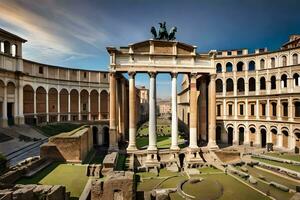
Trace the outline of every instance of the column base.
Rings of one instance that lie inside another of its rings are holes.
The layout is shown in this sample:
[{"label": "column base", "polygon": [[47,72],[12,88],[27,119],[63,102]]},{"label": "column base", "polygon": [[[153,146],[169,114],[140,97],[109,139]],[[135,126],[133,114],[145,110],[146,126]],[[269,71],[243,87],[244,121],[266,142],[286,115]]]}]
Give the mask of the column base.
[{"label": "column base", "polygon": [[208,141],[207,147],[210,149],[219,149],[219,147],[216,143],[215,141],[210,141],[209,143]]},{"label": "column base", "polygon": [[176,145],[172,146],[171,145],[170,150],[175,151],[179,151],[180,149],[178,145],[174,146]]},{"label": "column base", "polygon": [[200,153],[200,148],[188,148],[186,153],[185,160],[185,168],[197,168],[203,165],[204,163],[203,159],[201,157],[199,151]]},{"label": "column base", "polygon": [[233,141],[233,146],[238,146],[239,145],[239,141]]},{"label": "column base", "polygon": [[159,167],[160,165],[160,161],[159,163],[157,156],[158,158],[158,154],[157,150],[147,150],[147,156],[145,164],[146,167]]},{"label": "column base", "polygon": [[126,150],[127,150],[128,153],[132,153],[138,150],[136,146],[137,145],[129,145]]},{"label": "column base", "polygon": [[147,151],[157,151],[157,146],[148,146]]},{"label": "column base", "polygon": [[6,119],[1,119],[1,127],[6,128],[8,127],[8,120]]},{"label": "column base", "polygon": [[15,123],[18,125],[23,125],[25,122],[24,116],[18,116],[16,117],[15,118]]}]

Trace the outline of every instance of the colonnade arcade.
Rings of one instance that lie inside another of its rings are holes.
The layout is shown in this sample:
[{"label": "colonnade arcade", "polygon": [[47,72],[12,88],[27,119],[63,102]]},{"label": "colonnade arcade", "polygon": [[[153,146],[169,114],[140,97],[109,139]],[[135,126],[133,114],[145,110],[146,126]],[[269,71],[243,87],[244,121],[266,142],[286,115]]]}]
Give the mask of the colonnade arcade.
[{"label": "colonnade arcade", "polygon": [[[149,40],[131,45],[117,49],[113,47],[108,47],[107,49],[110,55],[110,134],[110,138],[116,138],[117,131],[118,127],[116,111],[119,106],[118,103],[122,101],[118,100],[117,95],[117,77],[119,73],[128,73],[129,77],[129,142],[127,152],[134,152],[137,150],[136,139],[136,133],[137,129],[136,125],[135,104],[136,104],[135,77],[138,73],[148,73],[150,81],[149,86],[149,134],[148,132],[149,142],[147,152],[157,152],[156,117],[156,96],[157,92],[156,83],[156,76],[161,73],[166,73],[170,74],[172,87],[171,94],[172,107],[171,134],[171,143],[170,150],[179,151],[177,137],[178,139],[177,93],[177,80],[178,74],[188,74],[190,81],[190,95],[189,99],[190,107],[189,136],[189,150],[198,151],[197,121],[197,101],[198,97],[197,84],[197,79],[202,76],[210,79],[208,85],[208,146],[212,148],[217,148],[215,135],[216,123],[216,118],[215,73],[214,66],[211,65],[211,58],[207,55],[202,57],[196,53],[196,47],[174,41],[166,41]],[[110,149],[117,149],[117,139],[110,139]]]}]

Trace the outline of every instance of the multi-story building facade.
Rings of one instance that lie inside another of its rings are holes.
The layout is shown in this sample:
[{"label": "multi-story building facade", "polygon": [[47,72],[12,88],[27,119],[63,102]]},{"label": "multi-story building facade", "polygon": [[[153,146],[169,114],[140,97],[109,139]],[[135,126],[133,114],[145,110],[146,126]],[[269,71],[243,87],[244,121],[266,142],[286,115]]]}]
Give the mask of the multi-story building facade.
[{"label": "multi-story building facade", "polygon": [[[209,53],[212,57],[211,64],[215,66],[216,70],[215,85],[216,83],[216,140],[218,145],[239,145],[243,144],[261,147],[266,147],[267,143],[273,144],[275,148],[287,150],[293,150],[300,145],[300,77],[300,35],[292,35],[287,43],[283,45],[280,50],[270,52],[265,49],[258,49],[253,53],[249,54],[247,49],[219,51],[210,51]],[[189,119],[189,81],[188,76],[185,76],[182,83],[182,90],[178,95],[178,104],[179,102],[178,117],[188,125]],[[198,97],[198,126],[202,127],[199,120],[203,114],[201,107],[201,99]],[[205,141],[207,138],[198,131],[199,138]],[[198,95],[201,96],[200,88],[198,88]]]}]

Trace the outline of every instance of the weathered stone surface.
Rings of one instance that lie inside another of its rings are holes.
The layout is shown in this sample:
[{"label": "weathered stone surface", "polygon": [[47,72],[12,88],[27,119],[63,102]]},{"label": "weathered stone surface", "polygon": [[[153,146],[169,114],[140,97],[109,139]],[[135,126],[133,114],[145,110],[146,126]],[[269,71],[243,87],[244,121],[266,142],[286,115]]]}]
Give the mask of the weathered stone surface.
[{"label": "weathered stone surface", "polygon": [[257,184],[257,180],[252,176],[249,177],[249,182],[252,184]]}]

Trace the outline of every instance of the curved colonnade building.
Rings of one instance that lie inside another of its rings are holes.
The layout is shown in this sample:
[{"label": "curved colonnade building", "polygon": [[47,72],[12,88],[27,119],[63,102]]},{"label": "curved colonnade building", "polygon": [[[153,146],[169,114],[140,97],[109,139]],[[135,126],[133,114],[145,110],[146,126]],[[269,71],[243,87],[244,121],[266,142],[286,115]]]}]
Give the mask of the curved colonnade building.
[{"label": "curved colonnade building", "polygon": [[[216,76],[215,80],[216,86],[216,141],[219,146],[236,145],[248,145],[266,148],[269,142],[276,149],[289,150],[293,150],[300,147],[300,80],[300,35],[292,35],[287,43],[282,46],[280,50],[269,52],[266,48],[262,49],[256,49],[255,52],[250,54],[247,49],[219,51],[211,51],[210,54],[214,54],[212,62],[216,70]],[[178,94],[179,110],[179,118],[188,125],[189,113],[189,82],[188,77],[184,77],[182,84],[182,91]],[[201,133],[201,126],[207,127],[202,118],[206,118],[202,111],[207,109],[201,100],[201,90],[199,87],[198,108],[198,125],[200,128],[198,134],[199,140],[207,141],[207,136],[205,131]]]}]

